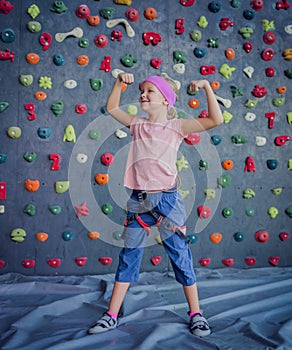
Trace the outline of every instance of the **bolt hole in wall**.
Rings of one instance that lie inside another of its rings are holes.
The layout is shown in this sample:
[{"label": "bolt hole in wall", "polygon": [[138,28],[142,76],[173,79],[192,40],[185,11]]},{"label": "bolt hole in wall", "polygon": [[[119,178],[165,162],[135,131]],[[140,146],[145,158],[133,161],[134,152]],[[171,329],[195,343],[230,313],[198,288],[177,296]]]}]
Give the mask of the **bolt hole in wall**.
[{"label": "bolt hole in wall", "polygon": [[[129,131],[112,120],[105,110],[105,103],[115,78],[120,71],[133,72],[136,83],[123,89],[122,104],[129,113],[141,114],[138,104],[139,84],[147,75],[165,73],[180,84],[179,98],[176,104],[179,118],[207,118],[207,106],[203,91],[192,95],[188,89],[191,79],[208,79],[222,108],[224,122],[222,126],[199,135],[190,135],[181,146],[177,165],[181,183],[180,191],[187,207],[187,231],[196,267],[235,267],[242,268],[291,265],[291,177],[292,163],[291,142],[292,106],[289,97],[292,77],[291,10],[288,1],[148,1],[114,0],[94,1],[45,1],[23,2],[0,0],[0,57],[2,89],[0,105],[1,130],[0,157],[0,273],[17,272],[28,274],[93,274],[114,272],[117,265],[118,253],[123,243],[122,234],[128,193],[123,187],[123,171],[130,138]],[[153,229],[146,248],[141,271],[166,271],[169,267],[157,230]]]}]

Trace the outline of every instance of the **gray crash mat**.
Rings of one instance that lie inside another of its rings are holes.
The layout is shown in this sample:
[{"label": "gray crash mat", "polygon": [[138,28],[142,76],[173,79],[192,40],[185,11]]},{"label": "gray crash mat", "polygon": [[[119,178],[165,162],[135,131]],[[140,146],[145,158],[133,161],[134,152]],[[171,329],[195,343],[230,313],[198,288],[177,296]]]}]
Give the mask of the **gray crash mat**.
[{"label": "gray crash mat", "polygon": [[215,270],[197,269],[198,285],[201,307],[212,328],[212,335],[202,339],[194,336],[188,331],[188,309],[181,286],[176,282],[171,274],[150,272],[141,273],[139,283],[133,284],[129,290],[122,308],[123,315],[119,320],[119,328],[101,334],[87,335],[87,328],[106,311],[114,281],[114,275],[92,276],[27,276],[11,273],[0,276],[0,300],[1,306],[0,327],[1,333],[0,346],[1,350],[109,350],[155,350],[166,349],[178,350],[183,349],[210,350],[214,349],[227,350],[265,350],[272,349],[285,350],[292,349],[292,268],[272,268],[265,268],[239,270],[235,269],[221,269]]}]

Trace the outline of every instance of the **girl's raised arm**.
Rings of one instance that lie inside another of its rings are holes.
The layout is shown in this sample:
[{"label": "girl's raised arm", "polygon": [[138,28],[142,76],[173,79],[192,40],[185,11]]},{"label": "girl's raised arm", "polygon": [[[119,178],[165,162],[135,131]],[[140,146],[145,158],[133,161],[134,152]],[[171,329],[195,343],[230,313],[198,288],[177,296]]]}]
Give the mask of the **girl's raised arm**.
[{"label": "girl's raised arm", "polygon": [[106,106],[107,112],[114,118],[121,123],[126,126],[130,125],[134,117],[120,108],[120,100],[122,88],[124,84],[130,85],[134,82],[134,78],[133,74],[127,73],[120,73],[117,78],[112,89],[107,101]]},{"label": "girl's raised arm", "polygon": [[194,92],[199,90],[203,88],[205,91],[207,100],[208,112],[208,118],[184,119],[182,121],[182,132],[185,134],[189,134],[194,132],[198,132],[210,129],[218,126],[223,123],[223,118],[220,107],[213,91],[208,81],[206,80],[193,80],[190,84],[190,91]]}]

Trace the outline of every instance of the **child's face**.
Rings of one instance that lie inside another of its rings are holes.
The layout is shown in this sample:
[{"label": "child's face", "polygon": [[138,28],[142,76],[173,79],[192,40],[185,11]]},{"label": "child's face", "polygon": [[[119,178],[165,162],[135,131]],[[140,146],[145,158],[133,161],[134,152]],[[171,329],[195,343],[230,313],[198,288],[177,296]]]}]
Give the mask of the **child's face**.
[{"label": "child's face", "polygon": [[141,107],[144,111],[147,111],[163,107],[164,109],[168,104],[164,97],[159,90],[155,85],[151,83],[146,81],[142,86],[139,100]]}]

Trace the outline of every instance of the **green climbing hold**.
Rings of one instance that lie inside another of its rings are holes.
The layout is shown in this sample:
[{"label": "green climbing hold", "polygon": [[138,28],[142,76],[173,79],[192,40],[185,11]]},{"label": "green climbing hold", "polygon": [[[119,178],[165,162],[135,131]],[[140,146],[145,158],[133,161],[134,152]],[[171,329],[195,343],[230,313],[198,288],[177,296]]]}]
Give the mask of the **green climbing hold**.
[{"label": "green climbing hold", "polygon": [[231,179],[229,175],[225,174],[224,174],[220,176],[218,180],[219,187],[220,185],[223,188],[225,188],[230,185],[231,181]]},{"label": "green climbing hold", "polygon": [[26,231],[24,229],[20,228],[17,228],[13,230],[12,231],[10,235],[11,239],[12,240],[16,242],[21,243],[25,240],[26,236]]},{"label": "green climbing hold", "polygon": [[232,143],[237,144],[243,144],[248,142],[248,139],[245,137],[241,135],[232,135],[231,138]]},{"label": "green climbing hold", "polygon": [[22,85],[28,87],[26,86],[30,86],[33,82],[33,75],[29,74],[27,75],[21,75],[19,76],[19,80]]},{"label": "green climbing hold", "polygon": [[51,109],[56,116],[60,116],[62,113],[64,108],[64,104],[63,101],[59,100],[57,100],[51,105]]},{"label": "green climbing hold", "polygon": [[67,141],[68,142],[76,142],[76,137],[74,127],[70,124],[66,126],[65,132],[63,138],[63,142]]},{"label": "green climbing hold", "polygon": [[234,8],[239,8],[241,6],[241,2],[238,0],[232,0],[231,2],[231,6]]},{"label": "green climbing hold", "polygon": [[254,216],[255,212],[255,210],[253,209],[246,209],[245,212],[247,216],[252,217]]},{"label": "green climbing hold", "polygon": [[94,129],[93,129],[91,130],[90,130],[88,135],[90,139],[98,141],[100,137],[100,132],[98,130]]},{"label": "green climbing hold", "polygon": [[105,19],[110,19],[112,16],[115,10],[114,9],[114,8],[107,7],[109,8],[104,8],[99,11],[100,16]]},{"label": "green climbing hold", "polygon": [[53,5],[50,9],[50,11],[54,12],[59,14],[67,11],[68,9],[65,5],[63,1],[55,1]]},{"label": "green climbing hold", "polygon": [[246,188],[243,192],[243,198],[247,199],[251,199],[251,198],[255,197],[255,192],[250,188]]},{"label": "green climbing hold", "polygon": [[279,188],[275,188],[271,190],[274,195],[280,195],[282,192],[283,188],[281,187],[277,187]]},{"label": "green climbing hold", "polygon": [[175,52],[174,50],[173,56],[173,60],[174,64],[182,63],[186,63],[186,57],[185,52],[184,52],[180,50],[176,50]]},{"label": "green climbing hold", "polygon": [[87,38],[80,38],[79,41],[79,46],[82,48],[88,48],[90,44],[89,39]]},{"label": "green climbing hold", "polygon": [[23,157],[26,161],[30,163],[34,161],[35,161],[35,160],[37,156],[38,155],[34,152],[26,152],[23,156]]},{"label": "green climbing hold", "polygon": [[60,206],[56,205],[52,206],[51,207],[50,205],[49,210],[52,214],[56,215],[60,214],[62,209],[61,208]]},{"label": "green climbing hold", "polygon": [[69,189],[69,183],[70,185],[69,181],[57,181],[55,184],[55,191],[59,194],[61,194],[65,192]]},{"label": "green climbing hold", "polygon": [[292,217],[292,206],[290,206],[286,208],[285,212],[291,219]]},{"label": "green climbing hold", "polygon": [[35,205],[31,204],[27,204],[29,205],[26,205],[23,211],[30,216],[34,216],[36,213],[36,209]]},{"label": "green climbing hold", "polygon": [[202,36],[202,34],[200,30],[194,30],[190,32],[190,36],[193,41],[198,42],[201,40]]},{"label": "green climbing hold", "polygon": [[202,158],[199,162],[199,170],[204,170],[204,171],[208,170],[209,166],[209,165],[208,161],[202,160]]},{"label": "green climbing hold", "polygon": [[224,63],[224,65],[223,63],[219,69],[219,73],[224,77],[227,79],[228,79],[232,76],[233,72],[237,69],[234,67],[230,67],[228,64]]},{"label": "green climbing hold", "polygon": [[208,26],[208,22],[205,16],[201,16],[198,21],[197,23],[200,28],[206,28]]},{"label": "green climbing hold", "polygon": [[15,139],[19,138],[21,136],[22,132],[21,128],[16,126],[12,126],[7,129],[7,133],[10,138]]},{"label": "green climbing hold", "polygon": [[114,231],[112,235],[114,239],[119,240],[119,241],[123,239],[123,231]]},{"label": "green climbing hold", "polygon": [[277,107],[282,107],[285,103],[285,97],[280,97],[282,98],[273,98],[272,100],[272,104]]},{"label": "green climbing hold", "polygon": [[224,208],[222,211],[222,215],[226,218],[230,218],[233,214],[233,210],[230,208]]},{"label": "green climbing hold", "polygon": [[8,102],[0,102],[0,113],[4,111],[8,108],[9,104]]},{"label": "green climbing hold", "polygon": [[42,28],[41,23],[40,23],[36,21],[29,21],[27,25],[27,28],[30,32],[35,33],[40,32]]},{"label": "green climbing hold", "polygon": [[102,209],[103,213],[107,215],[110,215],[108,214],[112,213],[113,209],[112,205],[108,203],[104,203],[106,204],[103,204]]},{"label": "green climbing hold", "polygon": [[101,79],[90,79],[90,85],[92,89],[92,90],[97,91],[99,91],[103,86],[103,80]]},{"label": "green climbing hold", "polygon": [[39,7],[35,4],[33,4],[28,8],[27,13],[32,17],[30,18],[35,19],[40,13]]},{"label": "green climbing hold", "polygon": [[52,87],[52,82],[50,77],[46,76],[41,76],[39,79],[39,87],[45,89],[51,89]]},{"label": "green climbing hold", "polygon": [[278,213],[279,213],[277,208],[273,206],[272,206],[268,209],[268,213],[272,219],[275,219],[277,217]]},{"label": "green climbing hold", "polygon": [[225,110],[224,110],[222,114],[223,118],[225,124],[227,124],[232,120],[233,116],[233,114]]}]

